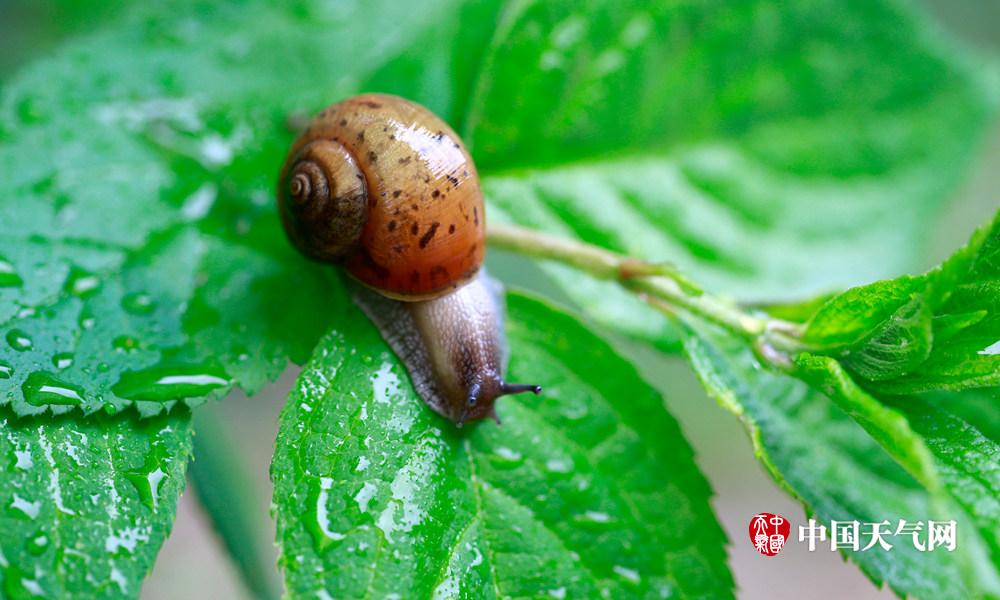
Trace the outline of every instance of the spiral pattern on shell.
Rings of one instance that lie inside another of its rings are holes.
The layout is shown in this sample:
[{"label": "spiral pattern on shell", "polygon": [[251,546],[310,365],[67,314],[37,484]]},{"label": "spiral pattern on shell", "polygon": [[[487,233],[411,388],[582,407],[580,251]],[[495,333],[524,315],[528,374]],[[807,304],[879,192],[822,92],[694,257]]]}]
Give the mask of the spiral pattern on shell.
[{"label": "spiral pattern on shell", "polygon": [[367,219],[367,190],[363,175],[352,156],[336,141],[318,140],[301,148],[282,177],[282,183],[279,192],[279,205],[282,218],[289,236],[300,251],[314,259],[325,261],[339,261],[356,246]]},{"label": "spiral pattern on shell", "polygon": [[296,164],[289,185],[289,194],[295,200],[296,204],[304,204],[312,200],[322,202],[330,196],[329,184],[323,171],[315,162],[304,161]]}]

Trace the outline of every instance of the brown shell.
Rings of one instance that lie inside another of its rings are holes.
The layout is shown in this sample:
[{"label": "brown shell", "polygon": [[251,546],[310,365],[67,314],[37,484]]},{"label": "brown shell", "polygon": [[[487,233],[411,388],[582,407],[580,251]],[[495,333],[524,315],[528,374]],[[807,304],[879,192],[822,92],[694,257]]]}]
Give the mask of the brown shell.
[{"label": "brown shell", "polygon": [[[364,284],[388,296],[406,301],[434,298],[468,281],[479,269],[485,254],[485,217],[483,200],[475,165],[455,132],[429,110],[399,97],[367,93],[335,104],[322,111],[299,137],[290,150],[279,181],[278,201],[289,236],[308,256],[328,260],[335,254],[350,274]],[[309,151],[306,146],[319,140],[333,141],[344,147],[363,175],[367,189],[368,212],[358,240],[344,245],[347,251],[325,252],[323,248],[309,248],[312,239],[322,239],[322,235],[305,236],[293,230],[309,220],[289,197],[289,177],[300,154]]]}]

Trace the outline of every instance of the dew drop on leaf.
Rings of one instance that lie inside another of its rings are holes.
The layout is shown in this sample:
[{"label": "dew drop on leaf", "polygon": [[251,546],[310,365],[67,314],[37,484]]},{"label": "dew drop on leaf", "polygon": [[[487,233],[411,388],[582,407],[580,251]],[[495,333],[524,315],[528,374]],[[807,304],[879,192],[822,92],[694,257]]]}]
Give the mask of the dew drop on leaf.
[{"label": "dew drop on leaf", "polygon": [[8,379],[12,377],[14,372],[12,365],[5,361],[0,360],[0,379]]},{"label": "dew drop on leaf", "polygon": [[27,549],[30,554],[37,556],[43,554],[49,545],[49,537],[40,531],[29,538],[26,544]]},{"label": "dew drop on leaf", "polygon": [[95,293],[100,284],[99,278],[95,275],[77,266],[73,266],[71,269],[64,286],[65,291],[79,297],[84,298],[90,297]]},{"label": "dew drop on leaf", "polygon": [[207,365],[164,365],[160,364],[143,370],[123,373],[116,384],[112,387],[112,391],[121,398],[132,400],[157,401],[158,402],[203,396],[214,390],[228,385],[230,381],[228,374],[220,368]]},{"label": "dew drop on leaf", "polygon": [[125,296],[122,301],[122,306],[124,310],[134,315],[148,315],[154,310],[155,306],[150,295],[143,293],[133,293]]},{"label": "dew drop on leaf", "polygon": [[592,530],[603,530],[608,529],[614,520],[609,514],[598,511],[587,511],[573,517],[574,521],[585,528]]},{"label": "dew drop on leaf", "polygon": [[138,349],[139,344],[133,337],[126,335],[122,335],[115,338],[112,342],[112,346],[116,351],[124,353],[133,351]]},{"label": "dew drop on leaf", "polygon": [[23,280],[17,272],[13,264],[1,256],[0,257],[0,287],[16,287],[23,284]]},{"label": "dew drop on leaf", "polygon": [[81,329],[88,330],[92,329],[95,325],[96,321],[91,310],[89,306],[87,306],[81,311],[78,323]]},{"label": "dew drop on leaf", "polygon": [[615,565],[612,570],[624,581],[633,585],[637,585],[642,581],[639,573],[637,570],[628,568],[620,565]]},{"label": "dew drop on leaf", "polygon": [[30,501],[23,498],[15,493],[11,504],[10,508],[16,511],[13,515],[23,518],[25,517],[31,520],[36,519],[40,512],[41,508],[41,501]]},{"label": "dew drop on leaf", "polygon": [[28,376],[22,386],[25,401],[32,406],[59,405],[80,405],[83,401],[83,393],[82,389],[60,379],[51,373],[43,371],[36,371]]},{"label": "dew drop on leaf", "polygon": [[124,473],[125,477],[135,488],[141,501],[149,508],[155,511],[159,501],[159,491],[166,477],[165,465],[169,462],[168,453],[162,442],[157,441],[152,443],[150,448],[145,457],[142,465],[135,469],[129,470]]},{"label": "dew drop on leaf", "polygon": [[33,347],[33,342],[31,338],[27,333],[20,329],[11,329],[6,336],[6,340],[10,347],[21,352],[29,350]]},{"label": "dew drop on leaf", "polygon": [[63,352],[55,354],[52,358],[52,363],[54,367],[61,370],[72,366],[74,359],[73,353]]},{"label": "dew drop on leaf", "polygon": [[333,479],[329,477],[321,477],[316,482],[310,492],[307,506],[310,513],[305,520],[306,526],[313,538],[314,545],[318,551],[322,552],[327,549],[335,542],[342,541],[346,536],[341,533],[335,532],[330,529],[330,516],[327,504],[329,500],[329,492],[333,485]]},{"label": "dew drop on leaf", "polygon": [[494,449],[491,459],[492,463],[497,467],[503,469],[509,469],[517,467],[523,463],[523,458],[522,454],[507,447],[500,446]]},{"label": "dew drop on leaf", "polygon": [[34,465],[30,450],[27,449],[23,450],[14,450],[13,467],[20,470],[27,470],[33,467]]}]

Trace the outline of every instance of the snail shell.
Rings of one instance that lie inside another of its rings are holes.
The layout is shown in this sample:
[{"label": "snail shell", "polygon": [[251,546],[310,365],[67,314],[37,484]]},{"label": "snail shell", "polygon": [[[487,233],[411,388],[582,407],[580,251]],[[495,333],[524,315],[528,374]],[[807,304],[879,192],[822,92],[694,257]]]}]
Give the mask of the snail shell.
[{"label": "snail shell", "polygon": [[360,285],[352,286],[352,295],[406,366],[417,391],[432,409],[461,425],[467,421],[496,416],[493,405],[499,396],[527,391],[540,392],[539,386],[506,383],[502,377],[507,355],[503,324],[502,292],[480,267],[485,256],[485,210],[477,172],[466,149],[452,129],[427,109],[398,97],[366,93],[331,106],[318,115],[292,145],[278,179],[278,207],[285,230],[293,245],[309,258],[339,265]]},{"label": "snail shell", "polygon": [[398,97],[368,94],[341,101],[320,113],[294,143],[280,177],[278,203],[285,228],[294,244],[309,257],[328,262],[339,262],[355,279],[387,296],[403,300],[431,299],[472,279],[485,256],[485,219],[483,199],[475,166],[455,132],[427,109]]}]

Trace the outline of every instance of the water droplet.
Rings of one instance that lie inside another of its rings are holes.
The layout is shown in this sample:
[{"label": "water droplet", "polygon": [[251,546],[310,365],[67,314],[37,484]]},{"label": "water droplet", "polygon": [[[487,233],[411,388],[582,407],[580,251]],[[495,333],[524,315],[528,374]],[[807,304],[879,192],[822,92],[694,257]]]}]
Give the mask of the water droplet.
[{"label": "water droplet", "polygon": [[369,503],[377,491],[377,487],[371,482],[366,482],[354,497],[354,499],[358,505],[359,510],[363,513],[367,513]]},{"label": "water droplet", "polygon": [[115,338],[112,342],[112,347],[119,352],[131,352],[138,349],[139,344],[132,336],[122,335]]},{"label": "water droplet", "polygon": [[492,463],[497,467],[503,469],[508,469],[518,467],[523,461],[523,457],[521,453],[506,447],[501,446],[494,449],[493,453],[490,458]]},{"label": "water droplet", "polygon": [[48,536],[41,532],[39,532],[27,540],[26,546],[29,553],[35,556],[41,555],[49,547],[49,540]]},{"label": "water droplet", "polygon": [[638,585],[641,580],[640,573],[636,570],[619,565],[615,565],[612,570],[624,580],[628,583],[634,585]]},{"label": "water droplet", "polygon": [[13,367],[7,361],[0,360],[0,379],[8,379],[12,377],[14,373]]},{"label": "water droplet", "polygon": [[6,336],[6,340],[12,349],[19,351],[26,351],[32,348],[33,342],[30,336],[24,331],[20,329],[11,329]]},{"label": "water droplet", "polygon": [[16,287],[23,284],[23,280],[16,271],[14,265],[3,257],[0,255],[0,287]]},{"label": "water droplet", "polygon": [[216,389],[227,386],[230,382],[228,374],[220,368],[207,365],[165,365],[161,364],[144,370],[123,373],[111,390],[122,399],[153,401],[158,402],[203,396]]},{"label": "water droplet", "polygon": [[71,269],[64,286],[65,291],[82,298],[90,297],[95,293],[100,284],[99,278],[95,275],[77,266],[73,266]]},{"label": "water droplet", "polygon": [[85,306],[83,310],[81,311],[79,319],[79,326],[85,330],[89,330],[93,328],[96,322],[90,306]]},{"label": "water droplet", "polygon": [[54,354],[52,361],[52,365],[61,370],[70,367],[74,361],[73,353],[65,352]]},{"label": "water droplet", "polygon": [[14,468],[21,470],[26,470],[31,469],[34,465],[30,450],[24,449],[26,450],[14,450]]},{"label": "water droplet", "polygon": [[573,462],[568,459],[559,458],[557,459],[550,459],[544,464],[547,470],[553,473],[565,474],[571,472],[573,468]]},{"label": "water droplet", "polygon": [[30,374],[22,386],[22,392],[27,403],[33,406],[58,405],[80,405],[83,401],[83,392],[81,388],[61,380],[51,373],[40,371]]},{"label": "water droplet", "polygon": [[319,552],[325,551],[337,542],[344,540],[346,535],[330,530],[330,513],[327,505],[329,498],[329,492],[333,485],[333,479],[328,477],[321,477],[314,485],[307,500],[307,506],[309,507],[310,517],[306,519],[307,528],[313,537],[314,545]]},{"label": "water droplet", "polygon": [[574,521],[583,526],[589,529],[596,530],[605,530],[615,521],[612,517],[606,513],[597,511],[587,511],[581,514],[574,515]]},{"label": "water droplet", "polygon": [[149,535],[141,527],[126,527],[119,531],[112,531],[105,539],[105,551],[111,554],[121,554],[123,550],[133,555],[140,542],[149,542]]},{"label": "water droplet", "polygon": [[128,312],[135,315],[148,315],[154,310],[155,306],[150,296],[144,293],[133,293],[125,296],[122,301],[123,308]]},{"label": "water droplet", "polygon": [[383,363],[377,372],[372,375],[371,379],[375,401],[381,404],[386,404],[390,402],[391,396],[400,388],[400,380],[392,370],[392,364],[388,363]]},{"label": "water droplet", "polygon": [[40,512],[41,508],[41,502],[37,501],[31,502],[21,497],[15,493],[10,508],[17,510],[22,515],[32,520],[36,519]]},{"label": "water droplet", "polygon": [[157,507],[160,489],[167,476],[163,466],[168,462],[167,452],[162,444],[154,442],[147,453],[142,466],[125,472],[125,477],[135,488],[141,501],[149,508],[155,511]]}]

